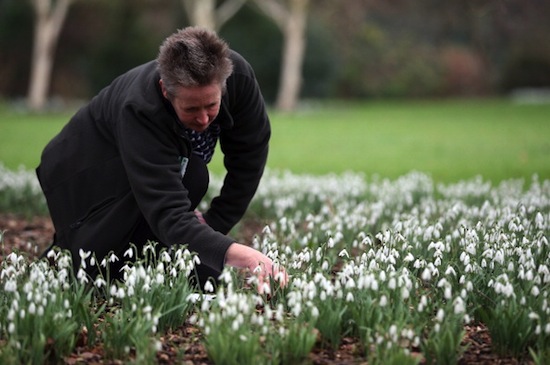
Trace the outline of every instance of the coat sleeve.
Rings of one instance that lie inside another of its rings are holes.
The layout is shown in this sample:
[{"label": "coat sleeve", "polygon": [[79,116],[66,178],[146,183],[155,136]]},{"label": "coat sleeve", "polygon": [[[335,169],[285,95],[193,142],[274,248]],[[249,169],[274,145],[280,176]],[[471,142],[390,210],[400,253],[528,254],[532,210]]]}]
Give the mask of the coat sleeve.
[{"label": "coat sleeve", "polygon": [[204,215],[206,222],[217,231],[224,233],[228,233],[244,214],[257,189],[266,164],[268,153],[268,146],[271,132],[270,123],[261,91],[251,67],[242,57],[234,54],[235,71],[228,81],[227,90],[227,107],[233,121],[232,128],[222,129],[220,136],[220,146],[224,156],[224,165],[227,171],[220,194],[212,200],[210,208]]}]

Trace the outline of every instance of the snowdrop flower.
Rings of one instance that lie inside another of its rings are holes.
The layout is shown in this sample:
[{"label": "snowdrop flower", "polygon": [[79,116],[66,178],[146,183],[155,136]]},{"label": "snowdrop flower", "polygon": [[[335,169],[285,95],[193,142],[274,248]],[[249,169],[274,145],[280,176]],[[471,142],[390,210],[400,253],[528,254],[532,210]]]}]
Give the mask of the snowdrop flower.
[{"label": "snowdrop flower", "polygon": [[89,280],[86,273],[83,269],[84,266],[81,266],[77,273],[77,277],[80,283],[82,284],[86,284],[90,281]]},{"label": "snowdrop flower", "polygon": [[456,314],[460,314],[465,312],[465,304],[461,297],[456,297],[454,303],[454,313]]},{"label": "snowdrop flower", "polygon": [[444,290],[444,295],[445,299],[450,300],[452,296],[452,287],[450,286],[446,286]]},{"label": "snowdrop flower", "polygon": [[406,262],[411,262],[415,260],[415,259],[411,252],[408,252],[406,256],[404,257],[403,261]]},{"label": "snowdrop flower", "polygon": [[311,316],[314,318],[318,318],[319,316],[319,311],[317,307],[318,306],[312,305],[311,308]]},{"label": "snowdrop flower", "polygon": [[8,280],[7,280],[4,286],[4,290],[7,292],[16,292],[17,288],[17,284],[15,280],[10,280],[12,279]]},{"label": "snowdrop flower", "polygon": [[445,273],[446,276],[451,276],[449,275],[456,276],[456,272],[454,268],[450,265],[449,265],[446,270]]},{"label": "snowdrop flower", "polygon": [[165,278],[163,274],[159,272],[159,273],[156,274],[155,281],[158,285],[162,285],[164,282]]},{"label": "snowdrop flower", "polygon": [[86,253],[83,249],[79,249],[79,254],[81,261],[81,266],[82,268],[86,268],[86,259],[91,255],[91,251],[86,251]]},{"label": "snowdrop flower", "polygon": [[31,302],[28,308],[28,310],[29,314],[33,314],[33,316],[36,312],[36,306],[34,302]]},{"label": "snowdrop flower", "polygon": [[60,254],[60,252],[56,252],[55,250],[49,250],[46,256],[49,259],[54,259],[52,260],[56,261]]},{"label": "snowdrop flower", "polygon": [[131,259],[133,256],[133,249],[134,248],[130,247],[124,252],[123,257],[127,257]]},{"label": "snowdrop flower", "polygon": [[436,315],[436,320],[439,322],[443,322],[445,315],[445,313],[443,309],[441,308],[439,308]]},{"label": "snowdrop flower", "polygon": [[204,291],[208,293],[210,293],[214,292],[214,288],[212,283],[209,279],[205,284],[204,287]]},{"label": "snowdrop flower", "polygon": [[426,281],[430,281],[431,279],[431,271],[430,269],[426,267],[423,271],[421,275],[422,280]]},{"label": "snowdrop flower", "polygon": [[342,249],[338,255],[340,257],[344,257],[344,255],[347,259],[348,258],[350,257],[346,249]]}]

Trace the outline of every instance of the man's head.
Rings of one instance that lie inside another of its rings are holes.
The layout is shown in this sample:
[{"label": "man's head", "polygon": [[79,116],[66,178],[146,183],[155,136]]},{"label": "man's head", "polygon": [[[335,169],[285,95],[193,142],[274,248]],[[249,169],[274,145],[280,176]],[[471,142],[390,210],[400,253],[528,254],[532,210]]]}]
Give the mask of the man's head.
[{"label": "man's head", "polygon": [[157,59],[160,76],[160,84],[163,95],[171,102],[181,123],[188,128],[201,132],[205,130],[218,115],[221,104],[221,97],[226,85],[226,81],[232,72],[233,65],[229,57],[229,46],[213,32],[199,27],[189,27],[178,31],[167,38],[160,47],[160,51]]},{"label": "man's head", "polygon": [[199,27],[188,27],[178,31],[167,38],[160,47],[157,59],[159,72],[165,89],[171,97],[175,96],[178,87],[189,87],[204,86],[219,83],[224,89],[226,80],[232,72],[233,66],[229,56],[229,48],[226,42],[218,37],[215,32]]}]

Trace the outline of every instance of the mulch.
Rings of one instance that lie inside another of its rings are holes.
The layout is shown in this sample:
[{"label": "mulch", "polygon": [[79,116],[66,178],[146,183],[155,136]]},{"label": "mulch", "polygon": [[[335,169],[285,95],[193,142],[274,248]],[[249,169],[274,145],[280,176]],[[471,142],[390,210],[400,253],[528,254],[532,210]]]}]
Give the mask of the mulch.
[{"label": "mulch", "polygon": [[[36,258],[50,245],[54,231],[52,223],[49,217],[38,217],[26,218],[10,214],[0,213],[0,232],[2,232],[2,243],[0,247],[0,262],[12,251],[26,254],[31,258]],[[201,342],[201,335],[198,329],[190,325],[184,325],[161,336],[162,348],[157,355],[158,364],[166,365],[181,364],[213,364],[209,360],[205,349]],[[463,343],[468,346],[458,365],[472,364],[477,365],[507,365],[532,364],[532,362],[499,356],[492,351],[491,338],[487,327],[479,323],[465,327],[465,335]],[[344,338],[340,347],[335,351],[316,346],[309,356],[307,364],[318,365],[366,364],[366,360],[360,352],[360,346],[355,338]],[[74,352],[65,358],[65,365],[71,365],[122,364],[117,361],[107,362],[103,357],[103,350],[100,344],[92,348],[86,346],[85,341],[80,342]]]}]

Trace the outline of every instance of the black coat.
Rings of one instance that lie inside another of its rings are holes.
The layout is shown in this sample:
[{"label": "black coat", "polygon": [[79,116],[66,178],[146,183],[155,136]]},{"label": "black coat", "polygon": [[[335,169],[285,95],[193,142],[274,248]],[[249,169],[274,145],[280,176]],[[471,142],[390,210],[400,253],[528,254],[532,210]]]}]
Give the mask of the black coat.
[{"label": "black coat", "polygon": [[193,212],[186,187],[182,184],[181,161],[191,156],[191,147],[188,138],[171,105],[162,95],[159,84],[159,77],[155,60],[139,66],[118,77],[72,117],[70,121],[43,151],[37,174],[46,198],[56,233],[56,245],[71,250],[74,259],[78,260],[78,250],[91,251],[100,259],[112,250],[116,251],[127,244],[131,233],[139,222],[145,220],[158,240],[165,245],[187,244],[190,250],[198,253],[202,263],[217,271],[222,269],[227,248],[234,240],[226,235],[243,215],[255,193],[266,163],[270,133],[270,126],[263,99],[251,67],[241,56],[233,52],[234,71],[227,81],[227,91],[223,94],[221,109],[216,121],[222,127],[219,139],[227,172],[220,195],[214,199],[204,217],[208,225],[200,224]]}]

